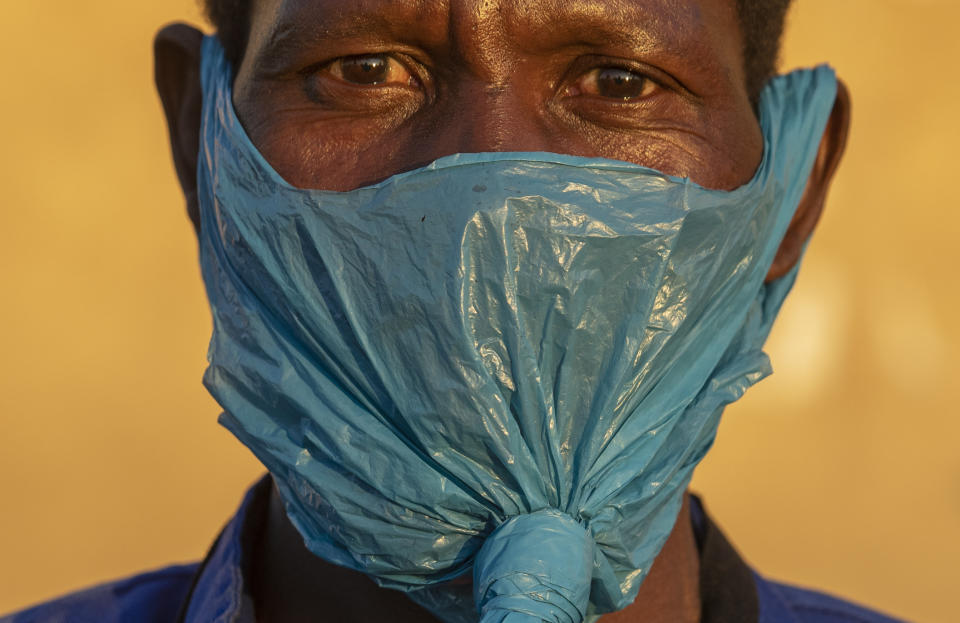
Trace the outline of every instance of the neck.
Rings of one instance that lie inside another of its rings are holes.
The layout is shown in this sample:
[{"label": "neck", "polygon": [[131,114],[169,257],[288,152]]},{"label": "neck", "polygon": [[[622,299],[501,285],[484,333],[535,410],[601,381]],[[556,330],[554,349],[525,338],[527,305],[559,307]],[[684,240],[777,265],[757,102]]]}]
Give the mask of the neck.
[{"label": "neck", "polygon": [[690,496],[685,494],[683,505],[670,536],[652,566],[649,574],[642,584],[637,597],[631,605],[622,610],[602,617],[599,623],[699,623],[701,618],[701,608],[699,579],[700,565],[699,554],[690,517]]},{"label": "neck", "polygon": [[[322,618],[347,623],[384,620],[386,613],[396,623],[431,623],[437,620],[400,592],[381,588],[363,574],[330,564],[310,552],[285,513],[279,493],[273,488],[265,524],[257,543],[252,566],[251,588],[258,620],[274,623],[308,623]],[[653,565],[633,604],[619,612],[603,616],[599,623],[696,623],[700,622],[699,557],[689,513],[689,498],[685,497],[683,506],[670,537]]]}]

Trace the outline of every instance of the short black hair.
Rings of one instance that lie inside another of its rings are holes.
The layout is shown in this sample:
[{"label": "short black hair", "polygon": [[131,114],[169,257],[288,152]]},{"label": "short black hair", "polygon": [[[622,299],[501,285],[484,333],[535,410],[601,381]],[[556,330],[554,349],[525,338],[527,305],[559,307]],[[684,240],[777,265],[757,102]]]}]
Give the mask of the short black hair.
[{"label": "short black hair", "polygon": [[777,72],[781,43],[787,12],[792,0],[737,0],[737,8],[742,40],[747,91],[755,105],[764,86]]},{"label": "short black hair", "polygon": [[[747,91],[755,104],[765,84],[776,72],[781,40],[786,16],[791,0],[736,0],[742,38]],[[215,29],[229,61],[236,69],[242,61],[249,33],[252,0],[202,0],[207,17]]]}]

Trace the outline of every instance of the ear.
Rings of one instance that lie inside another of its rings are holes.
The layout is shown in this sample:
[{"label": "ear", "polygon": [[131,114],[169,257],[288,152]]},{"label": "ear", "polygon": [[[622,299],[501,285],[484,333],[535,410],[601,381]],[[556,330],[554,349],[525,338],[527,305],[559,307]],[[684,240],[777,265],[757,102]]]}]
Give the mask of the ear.
[{"label": "ear", "polygon": [[154,39],[155,82],[165,113],[176,172],[186,200],[188,215],[199,233],[199,207],[197,195],[197,168],[199,153],[202,104],[202,90],[200,74],[201,52],[203,33],[194,27],[180,23],[166,25],[159,31]]},{"label": "ear", "polygon": [[838,81],[838,91],[832,112],[820,143],[818,153],[803,196],[766,278],[767,284],[787,274],[799,260],[805,244],[811,236],[822,213],[830,184],[841,160],[846,146],[851,118],[851,102],[848,89],[842,81]]}]

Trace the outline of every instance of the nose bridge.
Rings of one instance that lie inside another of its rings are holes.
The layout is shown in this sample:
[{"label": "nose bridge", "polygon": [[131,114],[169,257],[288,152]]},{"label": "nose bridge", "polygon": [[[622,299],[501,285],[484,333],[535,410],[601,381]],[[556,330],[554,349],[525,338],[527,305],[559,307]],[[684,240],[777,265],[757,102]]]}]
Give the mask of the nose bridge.
[{"label": "nose bridge", "polygon": [[527,92],[508,75],[494,83],[481,80],[472,80],[461,85],[451,104],[451,111],[447,119],[445,142],[456,152],[552,151],[549,131],[540,113],[541,107],[531,93]]},{"label": "nose bridge", "polygon": [[523,11],[514,4],[503,0],[450,0],[449,34],[453,49],[456,68],[449,76],[446,109],[442,122],[445,127],[440,131],[448,151],[459,152],[550,151],[550,134],[541,112],[542,106],[536,86],[523,80],[517,71],[521,66],[516,38]]}]

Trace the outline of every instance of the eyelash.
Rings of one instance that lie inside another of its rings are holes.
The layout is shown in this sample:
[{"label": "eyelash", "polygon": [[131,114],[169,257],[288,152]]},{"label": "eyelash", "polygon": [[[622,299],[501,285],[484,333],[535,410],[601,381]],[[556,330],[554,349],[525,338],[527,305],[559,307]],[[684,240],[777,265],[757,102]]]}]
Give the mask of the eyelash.
[{"label": "eyelash", "polygon": [[[409,84],[406,86],[419,86],[420,81],[416,72],[410,69],[407,62],[404,62],[392,55],[384,54],[370,54],[366,55],[355,55],[336,58],[323,66],[322,69],[328,73],[332,73],[332,68],[338,64],[347,61],[368,58],[383,58],[400,66],[410,77],[414,84]],[[351,86],[370,87],[379,87],[384,83],[378,83],[364,84],[350,81],[341,76],[333,76]],[[385,83],[395,87],[396,83]],[[343,68],[340,69],[342,74]]]},{"label": "eyelash", "polygon": [[617,97],[582,93],[574,93],[567,96],[586,96],[617,103],[635,103],[650,96],[642,94],[650,87],[659,88],[663,86],[659,81],[651,76],[647,72],[641,71],[633,67],[615,64],[605,64],[595,65],[585,71],[577,72],[574,79],[565,87],[565,92],[569,94],[576,86],[594,74],[594,79],[598,79],[605,71],[618,71],[627,73],[637,77],[641,80],[641,94],[634,97]]}]

